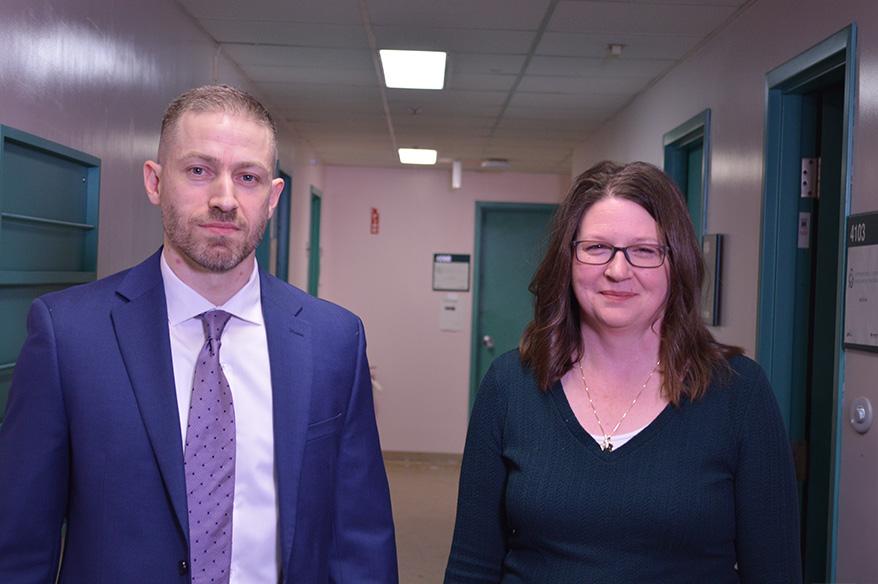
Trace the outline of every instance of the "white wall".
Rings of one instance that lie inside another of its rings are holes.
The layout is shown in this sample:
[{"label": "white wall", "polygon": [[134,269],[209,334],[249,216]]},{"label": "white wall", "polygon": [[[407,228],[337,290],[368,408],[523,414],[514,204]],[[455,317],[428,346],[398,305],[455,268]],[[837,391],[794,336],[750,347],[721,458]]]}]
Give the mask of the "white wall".
[{"label": "white wall", "polygon": [[[289,282],[304,290],[308,290],[308,253],[310,230],[310,210],[311,186],[323,191],[323,167],[315,153],[306,145],[298,144],[295,150],[295,155],[292,160],[292,183],[293,183],[290,227],[291,231],[291,248],[289,262]],[[282,163],[282,167],[285,171],[290,172]]]},{"label": "white wall", "polygon": [[[472,292],[459,294],[466,326],[459,332],[439,331],[440,302],[446,293],[432,291],[432,259],[434,253],[474,254],[475,201],[558,202],[569,187],[569,177],[556,175],[464,172],[460,191],[450,190],[450,169],[371,169],[354,167],[326,166],[322,240],[324,251],[321,296],[346,306],[363,317],[368,341],[368,356],[382,390],[376,393],[376,406],[382,443],[384,450],[462,453],[468,416]],[[370,211],[373,206],[380,212],[380,234],[370,236]]]},{"label": "white wall", "polygon": [[[233,63],[217,52],[216,45],[173,0],[111,4],[102,0],[3,0],[0,9],[0,123],[98,156],[102,161],[98,264],[99,277],[123,269],[152,253],[161,242],[161,217],[144,195],[141,166],[144,160],[155,157],[162,114],[168,102],[185,89],[211,82],[229,83],[253,91],[247,80]],[[302,162],[295,159],[296,145],[284,125],[280,123],[282,168],[295,174]]]},{"label": "white wall", "polygon": [[[878,3],[871,0],[824,1],[820,0],[761,0],[742,13],[739,18],[604,126],[575,151],[573,169],[576,174],[604,157],[621,161],[644,160],[662,165],[662,135],[706,108],[712,111],[710,200],[707,231],[726,234],[722,327],[714,331],[721,340],[743,346],[753,355],[756,340],[757,286],[762,195],[764,118],[766,93],[765,74],[855,21],[858,27],[858,81],[854,136],[852,212],[878,210],[878,166],[873,162],[878,154]],[[862,583],[878,581],[878,555],[868,534],[878,533],[878,429],[858,436],[843,419],[837,580]],[[849,350],[845,356],[845,412],[850,399],[864,394],[878,405],[878,355]]]}]

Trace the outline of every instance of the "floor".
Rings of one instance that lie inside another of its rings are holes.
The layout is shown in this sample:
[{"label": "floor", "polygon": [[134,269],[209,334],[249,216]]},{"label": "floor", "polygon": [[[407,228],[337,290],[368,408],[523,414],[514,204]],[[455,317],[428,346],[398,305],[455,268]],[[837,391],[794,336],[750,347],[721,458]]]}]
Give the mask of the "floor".
[{"label": "floor", "polygon": [[390,487],[396,533],[400,584],[441,583],[449,552],[455,517],[459,471],[459,457],[447,456],[421,456],[398,453],[385,453],[385,461]]}]

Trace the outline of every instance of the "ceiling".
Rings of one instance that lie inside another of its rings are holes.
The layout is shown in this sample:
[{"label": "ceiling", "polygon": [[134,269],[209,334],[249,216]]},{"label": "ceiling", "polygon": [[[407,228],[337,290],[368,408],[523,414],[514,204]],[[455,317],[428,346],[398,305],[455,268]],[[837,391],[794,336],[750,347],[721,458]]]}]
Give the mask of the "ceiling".
[{"label": "ceiling", "polygon": [[[464,168],[475,169],[486,158],[508,159],[514,171],[570,173],[572,149],[640,92],[673,67],[754,0],[247,0],[178,0],[219,44],[222,52],[238,64],[274,110],[314,151],[322,164],[399,166],[396,147],[436,148],[442,164],[461,159]],[[376,50],[384,48],[448,51],[445,90],[385,89]],[[609,44],[623,44],[622,56],[611,56]]]}]

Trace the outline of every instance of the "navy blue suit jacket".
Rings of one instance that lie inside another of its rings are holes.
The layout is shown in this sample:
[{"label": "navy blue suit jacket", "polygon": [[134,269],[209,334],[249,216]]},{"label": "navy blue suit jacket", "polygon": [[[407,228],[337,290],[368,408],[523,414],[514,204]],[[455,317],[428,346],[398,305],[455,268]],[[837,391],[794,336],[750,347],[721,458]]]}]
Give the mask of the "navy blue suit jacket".
[{"label": "navy blue suit jacket", "polygon": [[[154,584],[189,583],[189,549],[182,441],[172,367],[165,296],[157,253],[135,268],[98,281],[44,296],[33,302],[28,319],[28,335],[14,373],[5,420],[0,430],[0,583],[54,583],[62,550],[62,523],[66,520],[60,576],[61,583]],[[379,448],[362,322],[346,310],[312,297],[261,272],[261,294],[271,367],[275,458],[283,582],[397,583],[396,556],[387,482]]]}]

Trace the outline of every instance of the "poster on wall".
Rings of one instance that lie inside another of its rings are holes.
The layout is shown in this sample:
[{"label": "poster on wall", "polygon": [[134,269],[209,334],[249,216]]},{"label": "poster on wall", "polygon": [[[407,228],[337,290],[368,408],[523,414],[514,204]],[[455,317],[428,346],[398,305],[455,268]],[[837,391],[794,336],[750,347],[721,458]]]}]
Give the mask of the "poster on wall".
[{"label": "poster on wall", "polygon": [[721,234],[705,234],[702,239],[702,248],[705,270],[705,278],[702,290],[701,309],[703,322],[711,327],[720,325],[719,317],[720,313],[720,278],[722,267],[722,244],[723,240]]},{"label": "poster on wall", "polygon": [[470,260],[470,255],[466,254],[457,254],[437,253],[433,255],[433,281],[432,286],[434,291],[469,291]]},{"label": "poster on wall", "polygon": [[878,352],[878,212],[850,215],[847,227],[847,271],[845,277],[845,292],[844,347]]}]

